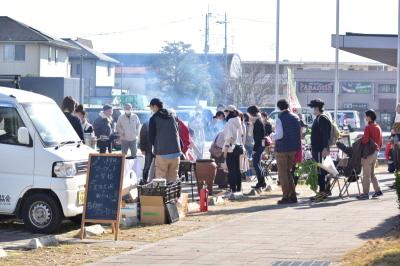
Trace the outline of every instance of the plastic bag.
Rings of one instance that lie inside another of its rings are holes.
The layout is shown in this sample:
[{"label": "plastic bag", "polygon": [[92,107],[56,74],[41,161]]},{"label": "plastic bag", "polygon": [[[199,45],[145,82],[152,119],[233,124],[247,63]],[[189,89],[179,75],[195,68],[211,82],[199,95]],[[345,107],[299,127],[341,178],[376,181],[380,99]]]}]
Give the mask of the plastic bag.
[{"label": "plastic bag", "polygon": [[332,157],[328,155],[324,160],[323,158],[322,164],[319,164],[317,165],[326,171],[330,174],[336,177],[339,173],[334,164]]}]

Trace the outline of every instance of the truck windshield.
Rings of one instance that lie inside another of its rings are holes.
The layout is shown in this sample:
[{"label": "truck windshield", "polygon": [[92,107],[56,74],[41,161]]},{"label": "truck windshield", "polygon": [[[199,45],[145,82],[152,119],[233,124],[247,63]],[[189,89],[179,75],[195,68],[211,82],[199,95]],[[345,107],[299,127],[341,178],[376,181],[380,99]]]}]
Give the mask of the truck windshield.
[{"label": "truck windshield", "polygon": [[57,105],[53,103],[30,103],[23,105],[26,111],[45,145],[46,146],[55,146],[61,143],[68,142],[76,142],[80,140],[78,136],[73,128],[70,124],[68,120]]}]

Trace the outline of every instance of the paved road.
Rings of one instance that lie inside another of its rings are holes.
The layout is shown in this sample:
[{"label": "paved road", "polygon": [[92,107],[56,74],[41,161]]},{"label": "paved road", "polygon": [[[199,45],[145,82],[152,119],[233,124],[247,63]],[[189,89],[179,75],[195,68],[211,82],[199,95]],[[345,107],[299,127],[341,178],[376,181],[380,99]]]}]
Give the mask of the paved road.
[{"label": "paved road", "polygon": [[[113,257],[107,258],[94,265],[271,265],[279,261],[313,261],[338,262],[345,252],[362,244],[365,240],[379,236],[391,229],[398,220],[399,211],[396,204],[394,191],[389,191],[387,186],[393,181],[392,175],[380,175],[385,196],[378,200],[358,201],[353,198],[342,200],[336,198],[324,203],[312,204],[306,199],[302,199],[299,204],[290,206],[266,206],[264,210],[244,215],[239,218],[225,222],[204,230],[193,232],[184,236],[163,241]],[[237,211],[248,212],[247,208]]]}]

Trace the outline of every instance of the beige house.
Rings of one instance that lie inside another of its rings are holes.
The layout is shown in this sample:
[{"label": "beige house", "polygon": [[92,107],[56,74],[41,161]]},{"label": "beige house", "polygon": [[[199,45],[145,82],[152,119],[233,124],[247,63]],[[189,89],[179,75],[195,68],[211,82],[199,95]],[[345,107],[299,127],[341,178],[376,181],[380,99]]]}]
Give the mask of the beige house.
[{"label": "beige house", "polygon": [[9,75],[15,75],[39,77],[61,77],[66,78],[70,77],[70,66],[68,58],[68,51],[76,48],[68,42],[52,37],[26,25],[6,16],[0,16],[0,74]]}]

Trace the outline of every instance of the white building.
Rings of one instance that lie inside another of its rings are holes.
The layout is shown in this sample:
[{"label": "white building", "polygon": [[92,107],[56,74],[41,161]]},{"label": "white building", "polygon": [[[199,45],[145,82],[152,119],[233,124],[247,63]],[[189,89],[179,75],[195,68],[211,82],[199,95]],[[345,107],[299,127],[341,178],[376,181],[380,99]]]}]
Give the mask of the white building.
[{"label": "white building", "polygon": [[50,36],[39,31],[31,27],[6,16],[0,16],[0,74],[40,77],[60,77],[69,78],[70,68],[68,57],[68,51],[76,48],[67,42]]}]

